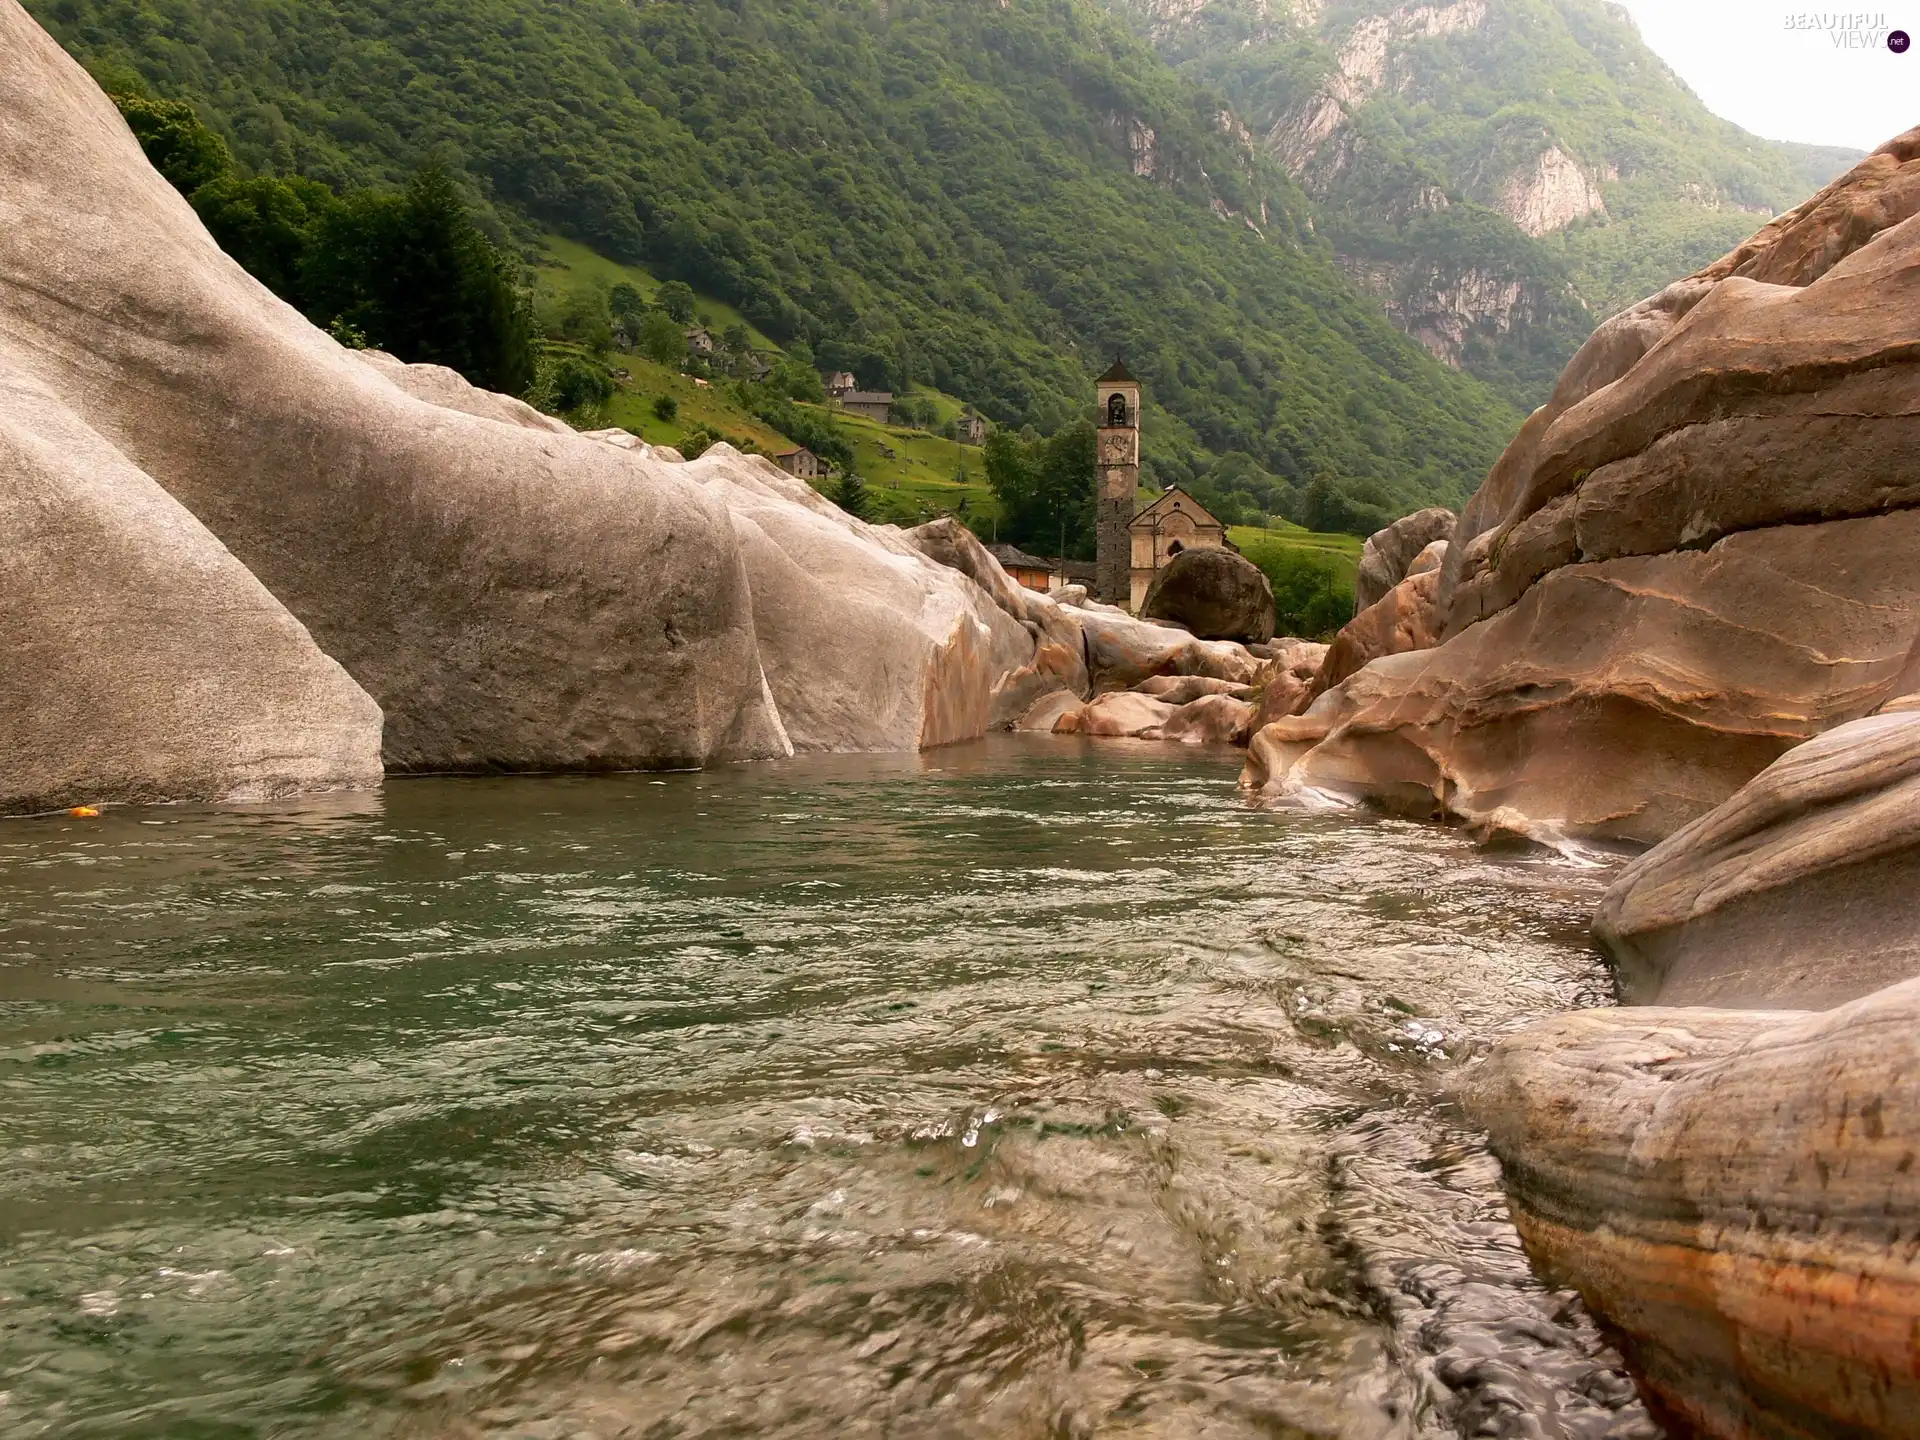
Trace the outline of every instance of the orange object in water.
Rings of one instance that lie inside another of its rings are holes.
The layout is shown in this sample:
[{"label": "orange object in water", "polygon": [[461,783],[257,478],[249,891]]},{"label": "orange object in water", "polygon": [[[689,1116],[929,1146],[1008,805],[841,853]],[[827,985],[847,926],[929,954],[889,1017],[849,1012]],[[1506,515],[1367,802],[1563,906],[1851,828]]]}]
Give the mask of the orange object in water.
[{"label": "orange object in water", "polygon": [[78,818],[97,818],[101,813],[97,808],[85,805],[73,807],[68,811],[69,815]]}]

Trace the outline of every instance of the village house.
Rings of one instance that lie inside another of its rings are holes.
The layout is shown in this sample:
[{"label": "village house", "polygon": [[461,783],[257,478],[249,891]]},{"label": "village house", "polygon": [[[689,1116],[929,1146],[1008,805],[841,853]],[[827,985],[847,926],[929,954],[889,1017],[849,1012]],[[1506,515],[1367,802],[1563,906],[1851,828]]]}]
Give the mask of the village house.
[{"label": "village house", "polygon": [[1129,608],[1138,612],[1158,570],[1183,550],[1193,548],[1235,548],[1227,538],[1226,527],[1186,491],[1174,485],[1136,514],[1128,527],[1131,549],[1131,596]]},{"label": "village house", "polygon": [[777,452],[773,457],[776,464],[787,473],[803,479],[813,479],[823,475],[823,468],[817,456],[804,446],[797,446]]},{"label": "village house", "polygon": [[984,444],[986,429],[986,423],[983,417],[968,411],[955,419],[954,424],[955,439],[960,443],[975,446]]},{"label": "village house", "polygon": [[718,347],[718,343],[707,328],[696,325],[685,332],[685,337],[690,353],[704,357],[713,355]]},{"label": "village house", "polygon": [[839,399],[858,387],[855,378],[850,372],[838,371],[831,374],[825,382],[825,391],[830,398]]},{"label": "village house", "polygon": [[846,411],[883,424],[889,424],[893,394],[885,391],[869,392],[850,390],[840,396],[841,407]]},{"label": "village house", "polygon": [[1000,543],[987,548],[1010,577],[1026,588],[1044,593],[1051,589],[1054,567],[1052,562],[1044,558],[1031,555],[1010,544]]}]

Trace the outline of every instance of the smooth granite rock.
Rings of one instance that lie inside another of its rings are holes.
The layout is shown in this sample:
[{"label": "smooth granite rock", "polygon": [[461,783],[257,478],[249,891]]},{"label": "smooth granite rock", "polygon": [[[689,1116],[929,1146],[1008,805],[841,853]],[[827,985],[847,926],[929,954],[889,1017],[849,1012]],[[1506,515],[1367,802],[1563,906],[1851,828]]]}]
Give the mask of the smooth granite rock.
[{"label": "smooth granite rock", "polygon": [[1268,648],[1271,653],[1256,681],[1261,691],[1256,712],[1250,727],[1254,733],[1269,723],[1293,715],[1306,708],[1316,693],[1313,688],[1329,648],[1328,644],[1287,637],[1272,642]]},{"label": "smooth granite rock", "polygon": [[1447,542],[1439,539],[1426,547],[1410,568],[1406,577],[1342,628],[1326,652],[1321,667],[1308,689],[1309,700],[1380,657],[1430,648],[1438,641],[1438,594]]},{"label": "smooth granite rock", "polygon": [[1814,1009],[1859,997],[1886,984],[1920,975],[1920,710],[1900,709],[1843,724],[1789,751],[1719,806],[1630,863],[1611,887],[1597,915],[1594,933],[1616,967],[1622,998],[1630,1003]]},{"label": "smooth granite rock", "polygon": [[1505,1038],[1464,1082],[1466,1104],[1501,1160],[1512,1215],[1536,1268],[1550,1284],[1575,1288],[1619,1345],[1649,1404],[1673,1435],[1732,1440],[1851,1440],[1920,1436],[1920,1222],[1915,1170],[1920,1150],[1920,981],[1907,981],[1822,1013],[1646,1008],[1577,1012]]},{"label": "smooth granite rock", "polygon": [[1084,705],[1062,714],[1055,723],[1054,732],[1061,734],[1079,734],[1099,738],[1140,738],[1157,731],[1175,711],[1175,707],[1136,692],[1127,691],[1103,694]]},{"label": "smooth granite rock", "polygon": [[1227,745],[1244,743],[1256,709],[1254,703],[1226,694],[1212,694],[1193,699],[1179,706],[1161,724],[1158,738],[1182,743]]},{"label": "smooth granite rock", "polygon": [[1275,607],[1270,584],[1262,570],[1234,551],[1216,547],[1184,549],[1159,570],[1141,605],[1141,618],[1177,622],[1202,639],[1265,643],[1274,635]]},{"label": "smooth granite rock", "polygon": [[1432,507],[1410,514],[1371,535],[1363,547],[1355,581],[1355,613],[1366,611],[1408,576],[1415,561],[1436,541],[1450,540],[1458,523],[1458,516],[1443,507]]},{"label": "smooth granite rock", "polygon": [[1358,797],[1550,840],[1584,836],[1652,844],[1712,808],[1796,743],[1867,713],[1906,688],[1920,615],[1920,239],[1920,130],[1900,137],[1726,259],[1603,324],[1567,367],[1549,404],[1531,416],[1464,512],[1439,574],[1437,647],[1365,665],[1335,691],[1389,664],[1393,683],[1365,682],[1366,701],[1334,704],[1315,744],[1298,725],[1262,752],[1293,755],[1286,773],[1265,775],[1268,794]]},{"label": "smooth granite rock", "polygon": [[1171,705],[1184,705],[1201,697],[1212,695],[1230,695],[1240,699],[1246,699],[1252,692],[1249,686],[1205,676],[1190,675],[1186,676],[1152,676],[1133,687],[1139,693],[1149,695]]},{"label": "smooth granite rock", "polygon": [[1254,684],[1263,664],[1240,645],[1231,642],[1202,640],[1181,630],[1139,621],[1125,614],[1079,608],[1071,612],[1082,631],[1090,679],[1096,691],[1129,689],[1152,676],[1200,675],[1240,684]]},{"label": "smooth granite rock", "polygon": [[381,777],[379,707],[212,535],[166,492],[35,380],[13,367],[0,346],[0,631],[0,814],[28,813],[88,803],[272,798],[297,790],[378,785]]}]

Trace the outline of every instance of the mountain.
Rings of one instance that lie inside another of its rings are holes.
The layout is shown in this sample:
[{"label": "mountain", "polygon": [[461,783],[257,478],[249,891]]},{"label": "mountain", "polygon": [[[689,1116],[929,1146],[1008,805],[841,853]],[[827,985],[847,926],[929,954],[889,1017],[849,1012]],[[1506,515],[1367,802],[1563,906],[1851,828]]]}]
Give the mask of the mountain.
[{"label": "mountain", "polygon": [[1510,401],[1410,344],[1342,274],[1303,194],[1210,90],[1179,75],[1126,27],[1085,0],[654,0],[417,0],[32,0],[29,9],[111,89],[132,85],[191,102],[250,168],[346,186],[398,181],[429,157],[463,169],[506,233],[528,242],[544,227],[727,301],[767,335],[896,388],[927,381],[1006,425],[1052,430],[1085,414],[1093,375],[1121,350],[1149,395],[1146,459],[1151,480],[1192,484],[1219,497],[1231,521],[1273,512],[1358,529],[1423,502],[1458,503],[1475,485],[1520,418]]},{"label": "mountain", "polygon": [[1443,359],[1496,385],[1523,407],[1542,402],[1561,366],[1597,320],[1711,261],[1851,165],[1860,152],[1763,141],[1712,115],[1670,68],[1647,48],[1624,9],[1600,0],[1470,0],[1400,5],[1286,0],[1108,0],[1187,77],[1223,92],[1258,144],[1280,161],[1316,201],[1313,219],[1356,284],[1380,298],[1396,324]]}]

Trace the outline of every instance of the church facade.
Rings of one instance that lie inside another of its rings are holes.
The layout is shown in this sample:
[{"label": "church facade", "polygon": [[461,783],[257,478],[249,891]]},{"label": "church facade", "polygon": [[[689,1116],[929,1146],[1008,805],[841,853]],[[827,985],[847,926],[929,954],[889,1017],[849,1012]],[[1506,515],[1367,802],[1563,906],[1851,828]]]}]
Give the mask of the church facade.
[{"label": "church facade", "polygon": [[1226,526],[1186,491],[1175,485],[1135,514],[1129,526],[1130,548],[1130,586],[1127,606],[1137,614],[1158,571],[1183,550],[1198,548],[1233,548],[1227,536]]}]

